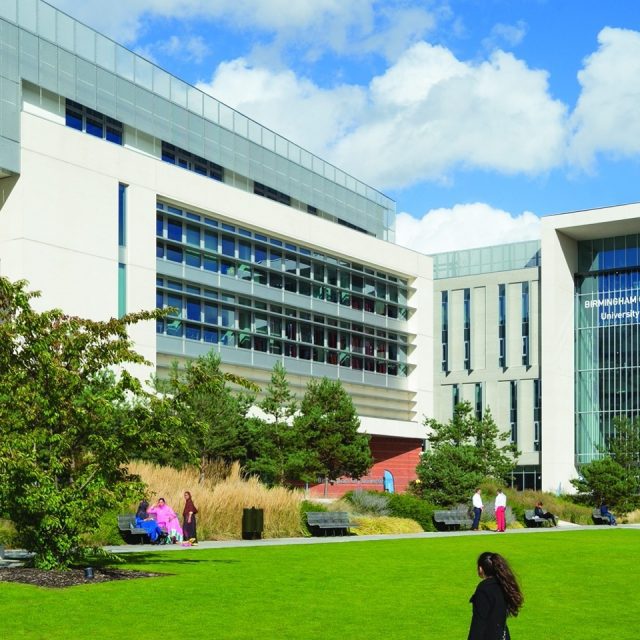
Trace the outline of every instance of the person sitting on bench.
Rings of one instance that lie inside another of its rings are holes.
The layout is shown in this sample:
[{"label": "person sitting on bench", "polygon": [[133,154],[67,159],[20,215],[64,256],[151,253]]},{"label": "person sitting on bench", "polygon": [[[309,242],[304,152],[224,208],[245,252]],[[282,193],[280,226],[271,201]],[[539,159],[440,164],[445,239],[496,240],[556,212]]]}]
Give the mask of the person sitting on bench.
[{"label": "person sitting on bench", "polygon": [[534,511],[534,515],[541,519],[547,520],[551,520],[554,526],[557,526],[557,520],[555,515],[549,512],[545,512],[543,508],[543,504],[540,500],[536,505]]},{"label": "person sitting on bench", "polygon": [[600,513],[603,518],[608,518],[610,526],[616,526],[617,523],[614,514],[610,512],[608,507],[604,501],[602,501],[600,507]]},{"label": "person sitting on bench", "polygon": [[146,500],[142,500],[139,505],[136,514],[136,526],[145,530],[152,543],[156,543],[165,536],[165,534],[154,518],[147,511],[149,505]]}]

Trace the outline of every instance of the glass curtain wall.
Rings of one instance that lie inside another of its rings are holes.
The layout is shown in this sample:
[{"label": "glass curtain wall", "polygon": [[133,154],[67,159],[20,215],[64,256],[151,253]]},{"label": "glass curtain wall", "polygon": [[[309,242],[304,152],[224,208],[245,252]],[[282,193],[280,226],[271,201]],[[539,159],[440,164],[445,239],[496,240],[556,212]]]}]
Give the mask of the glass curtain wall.
[{"label": "glass curtain wall", "polygon": [[579,267],[575,287],[575,350],[576,464],[587,463],[599,457],[601,448],[606,446],[613,427],[613,418],[622,415],[635,419],[640,413],[640,234],[628,236],[578,242]]}]

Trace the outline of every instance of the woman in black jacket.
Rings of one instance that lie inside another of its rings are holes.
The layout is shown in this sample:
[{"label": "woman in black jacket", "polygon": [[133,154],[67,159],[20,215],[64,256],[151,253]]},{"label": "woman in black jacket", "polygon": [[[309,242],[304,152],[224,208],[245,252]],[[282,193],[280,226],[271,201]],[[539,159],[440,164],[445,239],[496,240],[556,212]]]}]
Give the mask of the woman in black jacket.
[{"label": "woman in black jacket", "polygon": [[510,636],[506,620],[509,615],[516,616],[524,601],[523,597],[516,579],[505,558],[496,553],[484,552],[479,557],[477,563],[477,571],[481,580],[470,600],[473,606],[473,613],[468,640],[509,640]]}]

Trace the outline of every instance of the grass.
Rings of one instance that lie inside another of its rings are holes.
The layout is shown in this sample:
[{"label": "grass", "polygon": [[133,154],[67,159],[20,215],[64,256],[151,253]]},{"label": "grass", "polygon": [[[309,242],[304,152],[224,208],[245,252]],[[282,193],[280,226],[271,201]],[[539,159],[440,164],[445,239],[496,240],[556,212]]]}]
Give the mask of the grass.
[{"label": "grass", "polygon": [[141,554],[128,558],[129,567],[171,573],[169,577],[80,586],[60,591],[6,583],[0,585],[0,636],[14,639],[69,639],[90,637],[95,640],[129,637],[196,637],[235,640],[253,638],[284,640],[306,638],[369,640],[455,639],[466,637],[470,615],[469,597],[476,586],[475,561],[480,551],[491,550],[505,554],[519,576],[527,602],[519,617],[511,622],[512,635],[519,640],[594,639],[606,635],[629,640],[638,638],[637,618],[640,607],[640,589],[634,576],[640,561],[640,530],[605,529],[498,536],[486,535],[274,547],[262,547]]},{"label": "grass", "polygon": [[185,490],[190,491],[198,511],[197,526],[199,539],[240,539],[243,508],[256,507],[264,509],[265,537],[293,537],[302,535],[300,512],[302,493],[281,487],[268,488],[255,477],[244,477],[237,462],[225,469],[224,477],[216,477],[206,480],[204,484],[198,484],[198,471],[191,468],[180,470],[139,462],[130,465],[131,472],[139,475],[147,485],[152,501],[163,496],[182,521],[183,495]]}]

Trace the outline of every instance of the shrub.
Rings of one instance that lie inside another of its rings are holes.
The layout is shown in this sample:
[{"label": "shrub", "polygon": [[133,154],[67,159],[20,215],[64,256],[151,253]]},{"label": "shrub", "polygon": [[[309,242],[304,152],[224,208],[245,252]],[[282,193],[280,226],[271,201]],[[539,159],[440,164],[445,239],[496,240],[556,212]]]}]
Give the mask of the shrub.
[{"label": "shrub", "polygon": [[433,522],[433,513],[437,508],[424,500],[413,495],[405,493],[406,494],[387,494],[389,508],[393,517],[409,518],[417,522],[421,526],[424,531],[437,531]]},{"label": "shrub", "polygon": [[361,516],[353,516],[352,520],[357,526],[351,531],[357,535],[370,535],[401,534],[418,533],[422,532],[422,527],[416,521],[406,518],[401,518],[385,516]]},{"label": "shrub", "polygon": [[384,516],[390,515],[388,494],[382,494],[378,492],[373,492],[367,491],[357,490],[349,493],[346,498],[353,506],[356,512],[363,515]]},{"label": "shrub", "polygon": [[88,546],[116,545],[123,545],[123,540],[117,526],[117,515],[128,513],[132,511],[128,505],[124,505],[120,508],[112,510],[100,516],[97,527],[94,531],[82,537]]},{"label": "shrub", "polygon": [[15,529],[12,523],[8,520],[0,519],[0,544],[10,547],[14,546],[16,542],[16,534]]},{"label": "shrub", "polygon": [[528,490],[520,492],[508,490],[508,503],[512,506],[514,513],[520,521],[524,523],[524,511],[533,509],[538,501],[542,502],[545,510],[551,512],[561,520],[584,525],[592,524],[591,513],[593,507],[577,504],[569,498],[565,496],[560,496],[550,493]]}]

